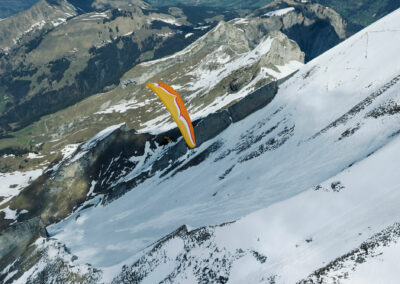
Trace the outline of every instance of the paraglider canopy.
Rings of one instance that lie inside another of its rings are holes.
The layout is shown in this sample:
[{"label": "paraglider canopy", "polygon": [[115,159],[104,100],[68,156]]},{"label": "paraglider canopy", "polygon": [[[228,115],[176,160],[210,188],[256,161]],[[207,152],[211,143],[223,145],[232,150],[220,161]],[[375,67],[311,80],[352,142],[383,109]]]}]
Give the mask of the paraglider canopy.
[{"label": "paraglider canopy", "polygon": [[193,148],[196,146],[193,127],[189,114],[185,106],[183,101],[178,92],[168,85],[161,82],[155,83],[149,83],[145,85],[152,90],[156,94],[166,107],[176,123],[184,139],[189,147]]}]

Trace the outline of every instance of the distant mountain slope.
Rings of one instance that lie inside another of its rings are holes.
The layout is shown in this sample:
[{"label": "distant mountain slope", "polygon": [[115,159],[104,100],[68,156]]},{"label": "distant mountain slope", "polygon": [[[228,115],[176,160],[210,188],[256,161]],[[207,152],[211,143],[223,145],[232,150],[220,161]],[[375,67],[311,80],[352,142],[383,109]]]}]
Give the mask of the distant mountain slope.
[{"label": "distant mountain slope", "polygon": [[37,2],[40,0],[0,0],[0,18],[6,18],[18,13],[24,10],[28,9]]},{"label": "distant mountain slope", "polygon": [[[312,3],[301,3],[297,1],[287,0],[279,0],[258,9],[250,14],[251,17],[270,18],[282,18],[281,22],[274,25],[282,25],[281,29],[288,37],[297,42],[306,55],[305,60],[309,61],[337,44],[348,36],[347,28],[347,24],[341,16],[334,10],[318,4]],[[268,27],[269,23],[264,26]]]},{"label": "distant mountain slope", "polygon": [[209,6],[226,7],[241,9],[251,9],[258,8],[271,2],[274,0],[257,0],[253,1],[249,0],[242,1],[238,0],[224,0],[220,1],[210,0],[168,0],[164,1],[160,0],[147,0],[147,2],[155,6],[167,6],[180,4],[189,5]]},{"label": "distant mountain slope", "polygon": [[353,33],[370,24],[384,16],[399,8],[400,8],[400,0],[388,0],[378,1],[368,0],[358,1],[336,0],[317,0],[317,2],[321,4],[332,8],[338,12],[344,18],[348,21],[349,25],[349,32]]},{"label": "distant mountain slope", "polygon": [[[0,22],[0,50],[2,51],[1,56],[3,57],[15,47],[19,45],[23,45],[25,42],[33,50],[35,43],[40,44],[33,39],[44,33],[65,22],[69,18],[76,16],[77,12],[74,6],[65,1],[51,1],[41,0],[30,8],[17,15],[8,18]],[[4,69],[3,65],[0,69]]]},{"label": "distant mountain slope", "polygon": [[[341,0],[316,0],[314,1],[335,10],[349,22],[349,31],[352,33],[356,32],[380,18],[400,7],[400,0],[394,0],[375,1],[371,0],[353,1]],[[255,8],[259,8],[272,2],[274,0],[242,1],[237,0],[229,1],[200,0],[147,0],[151,5],[163,7],[174,6],[183,4],[186,5],[198,5],[216,7],[227,7],[236,9],[236,11],[243,14]],[[26,0],[28,1],[15,0],[11,1],[7,0],[0,0],[0,18],[5,18],[13,15],[27,9],[39,1],[37,0]],[[131,1],[120,1],[116,4],[115,1],[92,1],[70,0],[69,2],[80,9],[80,11],[92,11],[97,8],[106,7],[106,5],[124,5]]]},{"label": "distant mountain slope", "polygon": [[[349,24],[349,31],[351,35],[375,21],[395,10],[400,8],[400,0],[385,0],[381,1],[367,0],[356,1],[340,0],[312,0],[308,2],[318,3],[331,8],[338,12]],[[230,7],[239,11],[242,10],[251,10],[255,8],[260,8],[275,1],[271,0],[247,1],[232,0],[234,1],[192,0],[148,0],[149,3],[156,6],[165,6],[181,4],[192,5],[198,5],[224,7]]]}]

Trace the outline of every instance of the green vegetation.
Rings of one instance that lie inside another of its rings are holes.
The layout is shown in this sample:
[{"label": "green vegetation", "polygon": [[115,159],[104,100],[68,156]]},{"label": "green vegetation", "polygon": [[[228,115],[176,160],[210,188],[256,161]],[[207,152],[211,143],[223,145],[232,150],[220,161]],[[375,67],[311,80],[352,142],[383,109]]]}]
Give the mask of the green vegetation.
[{"label": "green vegetation", "polygon": [[52,61],[49,63],[51,67],[50,68],[51,76],[51,80],[54,80],[58,82],[63,78],[64,72],[68,69],[70,65],[70,61],[68,59],[64,58],[61,58],[54,61]]},{"label": "green vegetation", "polygon": [[349,32],[353,33],[372,23],[382,17],[399,8],[400,6],[400,0],[382,0],[380,1],[370,0],[318,0],[316,1],[321,4],[332,8],[338,12],[342,17],[348,21],[349,27]]}]

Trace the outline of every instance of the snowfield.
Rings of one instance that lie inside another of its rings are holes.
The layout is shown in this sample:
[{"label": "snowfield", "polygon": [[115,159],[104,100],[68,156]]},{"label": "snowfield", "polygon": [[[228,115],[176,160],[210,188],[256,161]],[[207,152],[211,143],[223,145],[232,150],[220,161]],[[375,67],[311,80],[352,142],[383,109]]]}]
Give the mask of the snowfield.
[{"label": "snowfield", "polygon": [[[194,268],[189,266],[184,270],[186,259],[198,263],[213,257],[207,250],[210,243],[219,250],[214,251],[223,252],[220,257],[232,262],[231,275],[228,283],[268,283],[273,279],[278,283],[296,283],[324,265],[350,251],[369,238],[399,220],[400,214],[397,208],[400,201],[400,186],[397,182],[397,162],[400,157],[400,137],[370,157],[316,186],[292,198],[274,204],[240,219],[234,223],[210,229],[211,241],[199,244],[188,252],[189,245],[181,237],[176,236],[162,245],[155,253],[147,254],[143,260],[147,263],[153,263],[155,259],[162,259],[163,255],[169,256],[167,262],[151,268],[152,272],[142,283],[157,283],[178,271],[180,279],[190,278]],[[355,283],[353,279],[363,283],[382,283],[378,281],[370,281],[370,274],[376,280],[383,276],[373,269],[368,274],[369,263],[359,264],[361,271],[351,275],[354,260],[340,269],[349,270],[348,283]],[[400,255],[382,246],[372,259],[372,265],[385,260],[385,265],[380,265],[383,271],[389,270],[385,266],[398,263]],[[400,234],[388,242],[397,251]],[[251,252],[234,257],[238,251]],[[393,277],[383,283],[394,283]],[[396,269],[387,275],[394,276]],[[156,279],[160,281],[153,282],[149,279]],[[387,251],[387,255],[378,255]],[[338,271],[335,276],[341,275]]]},{"label": "snowfield", "polygon": [[28,185],[32,181],[39,177],[42,173],[41,169],[25,172],[1,173],[0,174],[0,205],[5,203],[9,201],[13,197],[19,194],[20,190]]},{"label": "snowfield", "polygon": [[[200,280],[215,281],[214,274],[231,283],[294,283],[312,276],[313,272],[328,265],[332,261],[359,247],[375,235],[399,221],[400,187],[398,176],[400,153],[400,61],[398,45],[400,41],[400,9],[305,65],[297,74],[282,85],[275,99],[267,106],[243,120],[236,122],[215,138],[190,151],[182,159],[183,163],[210,150],[206,159],[198,165],[164,176],[160,173],[144,182],[120,198],[106,205],[100,205],[83,210],[48,228],[51,235],[69,248],[81,264],[88,263],[104,271],[104,282],[111,282],[113,278],[129,275],[145,283],[154,283],[167,279],[175,283],[194,283]],[[346,275],[348,283],[376,283],[377,279],[387,283],[394,283],[394,278],[382,278],[385,271],[399,261],[397,239],[395,233],[386,245],[370,251],[383,252],[381,256],[365,258],[363,263],[350,259],[342,269],[326,270],[326,282],[335,283],[336,275]],[[195,230],[174,235],[154,247],[155,242],[185,224],[192,229],[205,226],[206,238],[196,238],[202,231]],[[94,141],[98,140],[102,133],[82,146],[83,150]],[[196,267],[214,271],[205,276]],[[144,159],[141,167],[149,166]],[[223,226],[216,225],[237,220]]]},{"label": "snowfield", "polygon": [[282,16],[290,12],[295,10],[295,8],[293,7],[287,7],[289,8],[285,8],[269,12],[264,15],[269,17],[272,16]]}]

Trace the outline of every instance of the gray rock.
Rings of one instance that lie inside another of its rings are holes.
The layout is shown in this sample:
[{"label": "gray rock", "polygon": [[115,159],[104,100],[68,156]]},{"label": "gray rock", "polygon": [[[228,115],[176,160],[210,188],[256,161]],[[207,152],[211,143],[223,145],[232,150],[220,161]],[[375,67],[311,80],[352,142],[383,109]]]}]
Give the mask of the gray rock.
[{"label": "gray rock", "polygon": [[229,107],[228,110],[234,123],[243,119],[252,113],[264,107],[272,101],[275,96],[277,92],[278,88],[277,82],[272,82],[258,89],[246,97],[235,104]]},{"label": "gray rock", "polygon": [[40,217],[37,217],[23,222],[19,222],[15,224],[10,226],[1,232],[0,233],[0,271],[2,270],[15,259],[19,257],[26,249],[27,247],[41,237],[48,237],[48,234],[44,225]]},{"label": "gray rock", "polygon": [[206,141],[215,137],[224,130],[232,123],[232,118],[231,120],[230,113],[226,110],[211,114],[204,118],[200,120],[200,122],[196,124],[194,128],[196,140],[196,145],[199,146]]}]

